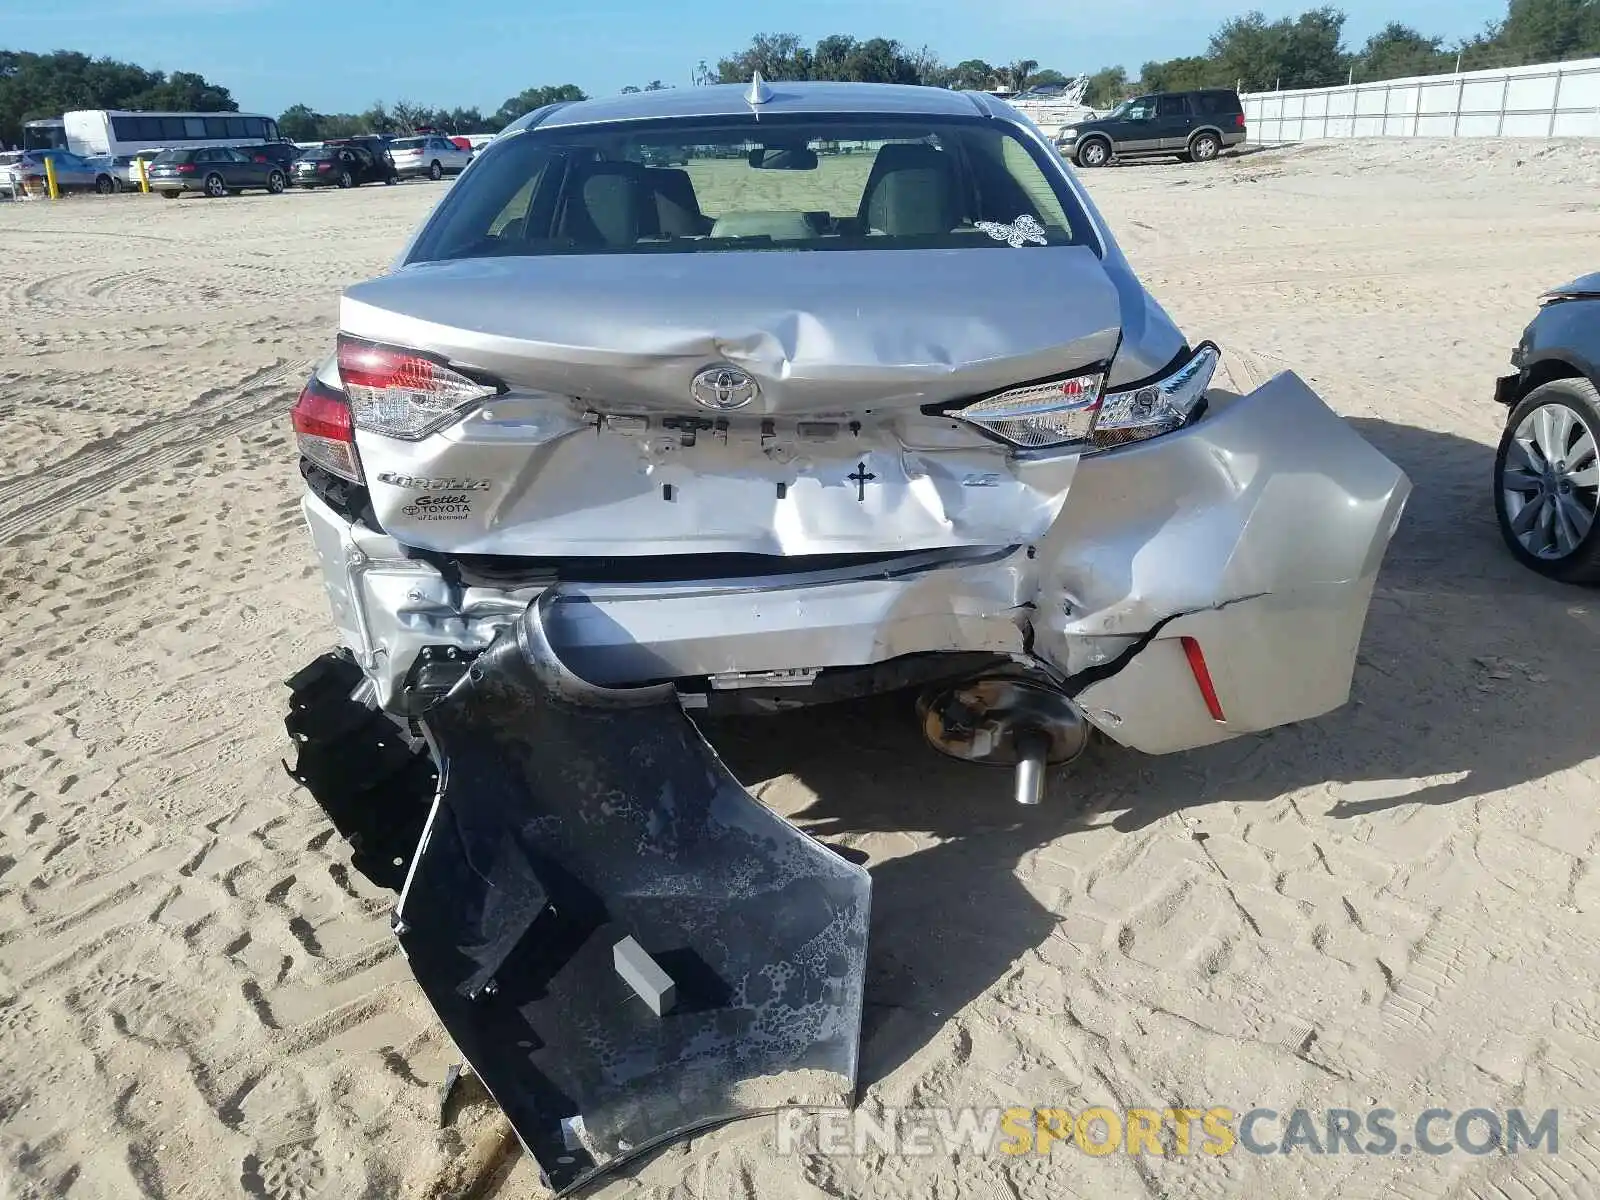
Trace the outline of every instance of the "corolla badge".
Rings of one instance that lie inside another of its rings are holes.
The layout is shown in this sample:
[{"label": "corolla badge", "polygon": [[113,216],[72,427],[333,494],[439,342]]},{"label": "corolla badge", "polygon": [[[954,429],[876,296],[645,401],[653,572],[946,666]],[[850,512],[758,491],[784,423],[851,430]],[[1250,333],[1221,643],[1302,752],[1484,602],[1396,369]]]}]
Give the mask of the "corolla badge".
[{"label": "corolla badge", "polygon": [[742,408],[754,400],[759,393],[759,385],[753,377],[743,370],[728,365],[704,368],[696,374],[691,383],[691,395],[695,402],[705,408],[724,411]]}]

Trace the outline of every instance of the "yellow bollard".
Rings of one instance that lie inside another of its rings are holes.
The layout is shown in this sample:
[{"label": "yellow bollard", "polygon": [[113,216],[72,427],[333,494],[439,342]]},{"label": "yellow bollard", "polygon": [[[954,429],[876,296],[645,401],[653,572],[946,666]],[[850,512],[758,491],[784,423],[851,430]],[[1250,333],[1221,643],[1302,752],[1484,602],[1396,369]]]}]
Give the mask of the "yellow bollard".
[{"label": "yellow bollard", "polygon": [[59,198],[59,190],[52,156],[45,156],[46,183],[49,196],[53,201]]},{"label": "yellow bollard", "polygon": [[135,157],[140,183],[141,193],[148,194],[150,190],[149,185],[147,166],[146,161],[141,157]]}]

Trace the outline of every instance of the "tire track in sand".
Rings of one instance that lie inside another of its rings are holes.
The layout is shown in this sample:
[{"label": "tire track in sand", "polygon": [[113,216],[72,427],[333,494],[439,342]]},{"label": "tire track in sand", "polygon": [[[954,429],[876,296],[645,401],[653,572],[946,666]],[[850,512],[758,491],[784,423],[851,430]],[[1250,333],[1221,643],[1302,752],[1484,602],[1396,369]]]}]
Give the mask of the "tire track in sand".
[{"label": "tire track in sand", "polygon": [[170,465],[202,445],[213,443],[284,411],[291,379],[311,369],[311,360],[279,360],[230,388],[215,390],[184,410],[157,416],[129,435],[103,438],[70,454],[48,468],[0,486],[0,544],[9,544],[46,517],[81,503],[144,472]]}]

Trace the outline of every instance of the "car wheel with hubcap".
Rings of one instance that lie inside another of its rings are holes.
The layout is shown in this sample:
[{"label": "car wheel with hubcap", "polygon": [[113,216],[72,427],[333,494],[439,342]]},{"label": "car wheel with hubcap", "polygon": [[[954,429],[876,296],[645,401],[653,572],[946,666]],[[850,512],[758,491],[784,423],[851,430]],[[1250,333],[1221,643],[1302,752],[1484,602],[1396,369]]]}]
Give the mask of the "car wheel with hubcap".
[{"label": "car wheel with hubcap", "polygon": [[441,163],[436,160],[431,163],[429,170],[429,178],[436,182],[442,179],[444,173]]},{"label": "car wheel with hubcap", "polygon": [[271,194],[280,194],[285,190],[286,182],[284,175],[278,171],[269,172],[267,183],[267,191]]},{"label": "car wheel with hubcap", "polygon": [[1191,140],[1189,147],[1189,159],[1193,162],[1203,162],[1215,159],[1220,151],[1220,141],[1214,133],[1201,133]]},{"label": "car wheel with hubcap", "polygon": [[1078,166],[1088,168],[1098,168],[1106,165],[1110,158],[1110,147],[1102,138],[1092,138],[1082,143],[1078,148],[1075,157]]},{"label": "car wheel with hubcap", "polygon": [[350,170],[342,170],[338,179],[338,187],[347,189],[354,186],[354,180]]},{"label": "car wheel with hubcap", "polygon": [[1507,546],[1520,562],[1541,574],[1568,583],[1600,583],[1600,423],[1600,391],[1586,378],[1558,379],[1535,388],[1512,409],[1496,455],[1494,470],[1495,505],[1500,529]]},{"label": "car wheel with hubcap", "polygon": [[220,198],[226,195],[228,190],[222,175],[215,173],[207,175],[204,181],[204,189],[207,196],[213,198]]},{"label": "car wheel with hubcap", "polygon": [[96,192],[103,195],[113,194],[117,189],[116,182],[110,175],[100,175],[96,177],[95,186]]}]

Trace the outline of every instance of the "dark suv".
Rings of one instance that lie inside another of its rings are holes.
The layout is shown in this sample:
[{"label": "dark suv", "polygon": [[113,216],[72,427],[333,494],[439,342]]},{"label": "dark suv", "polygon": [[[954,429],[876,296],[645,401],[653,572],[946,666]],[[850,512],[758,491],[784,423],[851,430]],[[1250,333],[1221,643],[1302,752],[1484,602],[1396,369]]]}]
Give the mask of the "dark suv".
[{"label": "dark suv", "polygon": [[1195,162],[1211,161],[1225,148],[1242,144],[1246,138],[1245,118],[1239,94],[1231,87],[1144,95],[1121,102],[1107,116],[1063,126],[1055,139],[1063,154],[1081,167],[1102,167],[1114,158],[1169,155]]},{"label": "dark suv", "polygon": [[302,152],[293,142],[279,141],[247,146],[233,147],[248,153],[254,158],[264,157],[269,160],[288,176],[291,172],[293,164],[299,157]]}]

